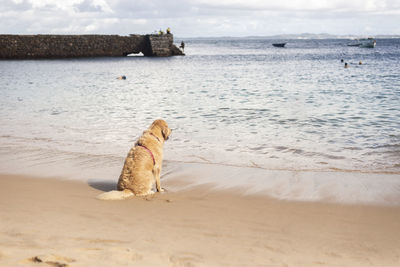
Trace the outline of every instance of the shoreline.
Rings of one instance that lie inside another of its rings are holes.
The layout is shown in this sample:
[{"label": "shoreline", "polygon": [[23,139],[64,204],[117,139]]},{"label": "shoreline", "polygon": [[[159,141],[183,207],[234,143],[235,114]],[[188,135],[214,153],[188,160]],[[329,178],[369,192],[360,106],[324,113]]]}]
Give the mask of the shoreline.
[{"label": "shoreline", "polygon": [[181,190],[193,186],[209,185],[211,189],[215,189],[216,191],[234,189],[235,194],[244,195],[264,196],[280,200],[314,202],[322,202],[342,204],[388,206],[400,206],[400,175],[392,174],[333,171],[304,171],[282,170],[273,170],[251,167],[231,166],[216,164],[188,163],[176,163],[167,165],[161,178],[167,181],[174,181],[178,183],[177,189]]},{"label": "shoreline", "polygon": [[[161,175],[162,183],[167,182],[172,184],[175,191],[185,190],[190,187],[208,185],[211,190],[220,191],[235,188],[234,192],[239,195],[246,195],[265,196],[280,200],[314,202],[324,202],[344,204],[390,206],[400,206],[400,174],[394,173],[367,172],[312,170],[278,170],[255,167],[237,166],[212,163],[195,163],[172,161],[164,161]],[[53,162],[45,161],[30,165],[25,162],[15,162],[11,161],[3,165],[0,174],[39,177],[58,177],[64,179],[90,183],[103,182],[116,184],[120,173],[123,162],[122,157],[110,162],[103,158],[91,159],[84,163],[79,160],[66,159]]]},{"label": "shoreline", "polygon": [[219,266],[223,265],[312,266],[398,266],[400,258],[400,207],[361,205],[348,205],[320,202],[302,202],[279,200],[259,195],[241,195],[236,193],[237,188],[216,191],[206,184],[188,187],[184,190],[174,190],[186,186],[177,180],[165,178],[164,186],[171,189],[168,193],[156,194],[143,198],[136,197],[122,201],[102,201],[94,199],[98,194],[111,189],[112,182],[87,182],[35,177],[0,175],[0,264],[8,266],[25,266],[34,265],[41,261],[44,267],[46,262],[64,264],[68,266],[156,266]]}]

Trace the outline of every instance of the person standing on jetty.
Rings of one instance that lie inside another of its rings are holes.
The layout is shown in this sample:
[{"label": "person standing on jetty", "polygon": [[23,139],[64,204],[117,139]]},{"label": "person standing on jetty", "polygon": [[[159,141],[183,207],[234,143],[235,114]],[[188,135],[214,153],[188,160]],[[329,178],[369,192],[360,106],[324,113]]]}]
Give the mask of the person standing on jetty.
[{"label": "person standing on jetty", "polygon": [[182,41],[180,45],[180,47],[184,53],[184,49],[185,45],[183,41]]}]

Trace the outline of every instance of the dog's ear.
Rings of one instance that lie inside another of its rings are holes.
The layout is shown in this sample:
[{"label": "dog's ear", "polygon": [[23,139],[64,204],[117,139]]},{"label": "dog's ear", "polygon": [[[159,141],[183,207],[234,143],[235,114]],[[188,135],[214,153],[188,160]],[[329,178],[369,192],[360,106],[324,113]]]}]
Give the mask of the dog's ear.
[{"label": "dog's ear", "polygon": [[161,132],[162,137],[163,135],[164,140],[168,140],[169,135],[171,134],[171,130],[169,129],[168,125],[164,120],[160,119],[158,119],[153,122],[150,128],[152,129],[154,128],[158,128]]}]

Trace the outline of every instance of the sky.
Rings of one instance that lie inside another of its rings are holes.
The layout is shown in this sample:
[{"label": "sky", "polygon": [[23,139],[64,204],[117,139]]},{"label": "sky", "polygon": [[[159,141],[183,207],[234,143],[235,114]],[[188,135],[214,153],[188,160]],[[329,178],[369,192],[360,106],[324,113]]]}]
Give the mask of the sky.
[{"label": "sky", "polygon": [[117,34],[121,35],[136,34],[145,34],[170,27],[174,36],[187,37],[208,37],[231,36],[237,37],[250,36],[267,36],[283,34],[320,33],[327,33],[337,35],[400,35],[400,0],[263,0],[110,0],[0,0],[0,34]]}]

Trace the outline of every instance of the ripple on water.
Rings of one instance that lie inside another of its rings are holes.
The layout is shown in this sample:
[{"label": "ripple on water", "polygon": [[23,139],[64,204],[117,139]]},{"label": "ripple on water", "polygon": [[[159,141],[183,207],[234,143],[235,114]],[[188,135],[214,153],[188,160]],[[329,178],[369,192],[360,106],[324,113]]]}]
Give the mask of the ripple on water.
[{"label": "ripple on water", "polygon": [[[190,44],[191,51],[186,57],[160,61],[149,58],[115,58],[37,61],[4,61],[0,66],[2,77],[0,81],[0,134],[3,147],[22,145],[28,147],[34,139],[35,146],[57,150],[101,154],[106,151],[114,155],[125,154],[132,143],[155,118],[165,118],[174,130],[171,139],[166,144],[171,161],[193,159],[186,151],[191,150],[208,161],[242,165],[253,165],[270,168],[315,169],[345,169],[399,171],[400,87],[400,78],[398,74],[399,40],[380,40],[375,50],[351,50],[334,40],[293,40],[289,48],[278,51],[265,44],[266,40],[246,39],[231,41],[216,40],[193,40]],[[364,64],[345,69],[340,62],[341,58],[353,63],[362,60]],[[122,83],[114,78],[122,73],[131,78]]]}]

